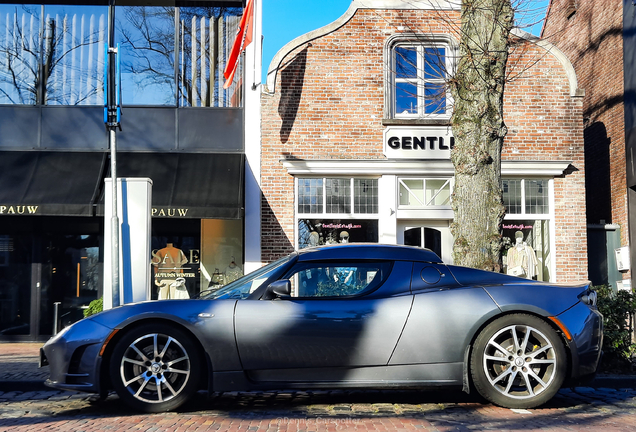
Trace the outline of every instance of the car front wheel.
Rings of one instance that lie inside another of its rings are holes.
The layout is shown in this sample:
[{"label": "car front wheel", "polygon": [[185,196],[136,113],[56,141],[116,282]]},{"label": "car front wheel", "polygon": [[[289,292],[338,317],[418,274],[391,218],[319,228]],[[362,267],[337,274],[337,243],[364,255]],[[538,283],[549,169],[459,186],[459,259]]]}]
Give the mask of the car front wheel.
[{"label": "car front wheel", "polygon": [[110,360],[110,372],[114,388],[121,399],[127,404],[138,410],[145,412],[161,412],[175,409],[187,401],[197,389],[201,366],[197,348],[190,337],[183,332],[165,324],[145,324],[125,334],[115,347]]},{"label": "car front wheel", "polygon": [[561,338],[551,326],[544,321],[534,316],[522,314],[515,314],[502,317],[492,322],[480,333],[475,342],[471,357],[471,373],[475,387],[482,396],[495,404],[509,408],[532,408],[546,403],[557,393],[565,379],[567,364],[566,352]]}]

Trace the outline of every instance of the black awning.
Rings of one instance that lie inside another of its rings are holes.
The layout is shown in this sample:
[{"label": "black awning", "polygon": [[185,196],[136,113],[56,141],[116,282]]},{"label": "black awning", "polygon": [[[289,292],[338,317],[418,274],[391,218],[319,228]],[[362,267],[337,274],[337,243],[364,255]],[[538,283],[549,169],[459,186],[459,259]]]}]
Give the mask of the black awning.
[{"label": "black awning", "polygon": [[[36,215],[81,216],[103,215],[104,177],[110,176],[109,152],[2,151],[0,155],[0,215]],[[117,152],[117,177],[147,177],[153,180],[152,195],[153,217],[191,218],[242,219],[243,213],[244,154],[215,154],[139,153]]]},{"label": "black awning", "polygon": [[0,215],[46,215],[69,216],[92,216],[94,204],[98,195],[98,189],[102,175],[102,168],[108,161],[103,152],[61,152],[39,151],[2,151],[0,155]]},{"label": "black awning", "polygon": [[139,153],[117,152],[117,174],[118,178],[129,177],[148,177],[153,181],[152,192],[153,217],[235,219],[242,219],[243,213],[244,154],[217,154],[152,153]]}]

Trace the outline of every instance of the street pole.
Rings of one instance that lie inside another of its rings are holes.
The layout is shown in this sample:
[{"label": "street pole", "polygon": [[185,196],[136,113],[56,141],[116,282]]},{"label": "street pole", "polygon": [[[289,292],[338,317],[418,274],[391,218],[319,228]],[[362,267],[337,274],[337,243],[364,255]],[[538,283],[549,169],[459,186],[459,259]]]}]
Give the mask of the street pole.
[{"label": "street pole", "polygon": [[112,307],[120,306],[119,254],[119,225],[117,195],[118,195],[116,154],[116,129],[118,125],[116,73],[116,60],[117,50],[114,45],[115,33],[115,13],[114,0],[109,0],[109,26],[107,59],[108,63],[107,74],[107,94],[103,95],[107,98],[107,111],[105,116],[106,126],[109,132],[109,139],[111,163],[112,208],[111,229],[111,257]]}]

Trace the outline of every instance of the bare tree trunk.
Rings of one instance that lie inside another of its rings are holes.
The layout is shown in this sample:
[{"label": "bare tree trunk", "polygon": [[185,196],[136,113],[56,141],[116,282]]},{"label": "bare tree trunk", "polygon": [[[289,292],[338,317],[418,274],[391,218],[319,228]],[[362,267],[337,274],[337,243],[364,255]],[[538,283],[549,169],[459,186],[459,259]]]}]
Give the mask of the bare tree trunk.
[{"label": "bare tree trunk", "polygon": [[453,257],[455,264],[495,271],[501,271],[501,225],[504,214],[501,186],[501,149],[507,130],[503,120],[503,97],[510,31],[515,20],[511,0],[462,0],[460,54],[456,75],[451,81],[451,90],[454,100],[452,123],[455,145],[451,157],[455,170],[455,184],[452,204],[454,219],[451,229],[454,239]]}]

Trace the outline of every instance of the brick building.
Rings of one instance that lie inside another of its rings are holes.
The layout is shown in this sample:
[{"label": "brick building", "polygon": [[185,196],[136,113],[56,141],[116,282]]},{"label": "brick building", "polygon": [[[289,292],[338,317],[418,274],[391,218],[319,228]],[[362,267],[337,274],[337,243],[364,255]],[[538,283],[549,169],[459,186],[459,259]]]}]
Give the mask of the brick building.
[{"label": "brick building", "polygon": [[[629,187],[636,185],[633,173],[626,169],[626,132],[633,128],[633,118],[626,117],[626,104],[634,105],[629,95],[630,88],[629,77],[633,74],[630,67],[629,58],[633,59],[634,41],[627,29],[634,28],[634,5],[632,1],[610,0],[600,2],[592,0],[552,0],[548,9],[542,35],[566,54],[571,60],[585,94],[583,102],[584,136],[586,167],[587,214],[590,278],[594,284],[610,284],[616,286],[622,283],[623,278],[629,281],[630,273],[626,270],[619,273],[614,250],[622,246],[628,246],[635,227],[630,222],[628,208],[629,194],[634,193]],[[636,86],[631,83],[632,92]]]},{"label": "brick building", "polygon": [[[450,128],[451,98],[443,83],[456,62],[459,10],[448,1],[433,9],[428,2],[354,0],[345,14],[333,23],[291,41],[277,53],[269,67],[267,85],[262,100],[261,186],[263,194],[261,228],[263,261],[270,261],[287,252],[312,245],[351,241],[409,244],[432,248],[447,262],[451,262],[452,237],[448,226],[454,217],[450,205],[454,173],[449,154],[454,140]],[[507,216],[504,222],[504,235],[512,245],[518,236],[535,252],[524,270],[525,277],[562,282],[588,279],[587,267],[582,99],[574,71],[568,59],[555,46],[518,31],[516,44],[509,61],[510,80],[505,93],[505,120],[509,130],[503,150],[502,177]]]}]

